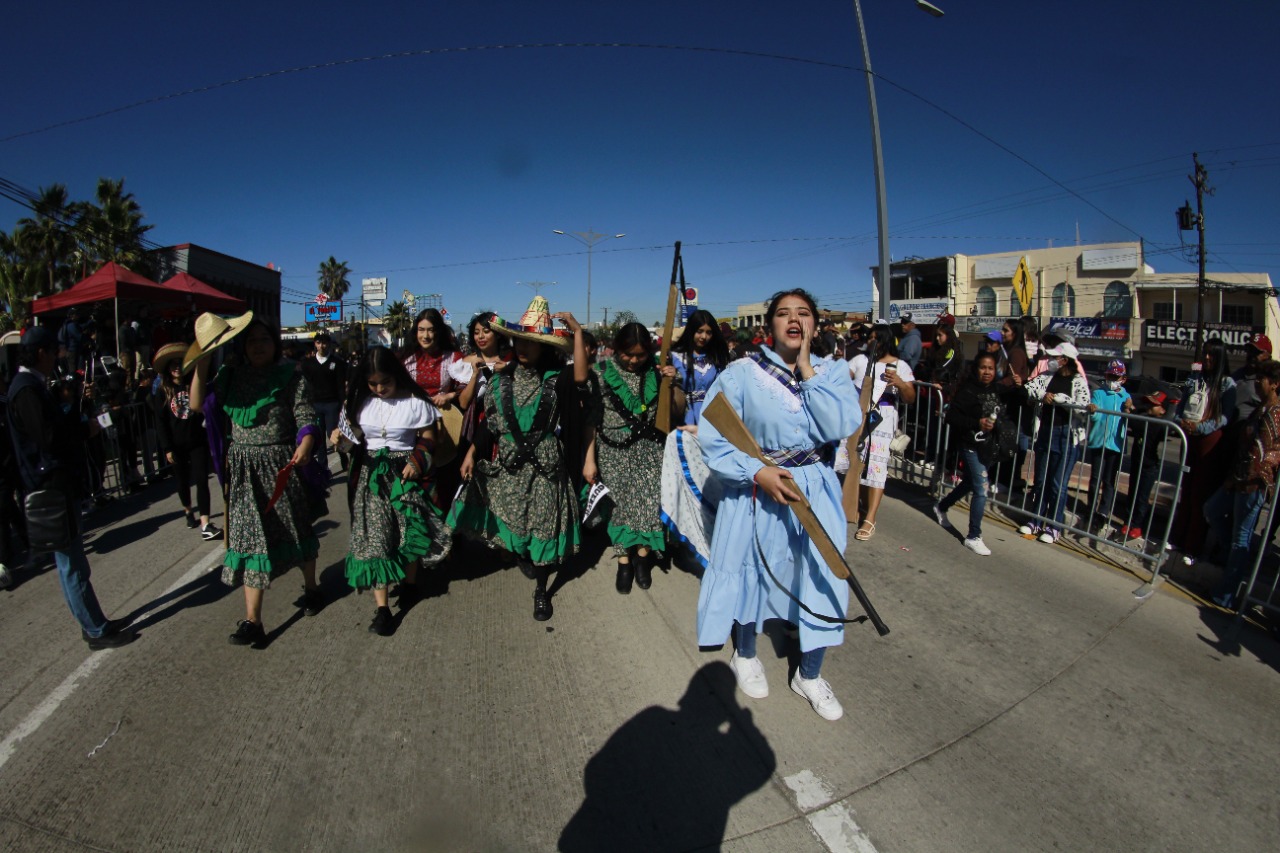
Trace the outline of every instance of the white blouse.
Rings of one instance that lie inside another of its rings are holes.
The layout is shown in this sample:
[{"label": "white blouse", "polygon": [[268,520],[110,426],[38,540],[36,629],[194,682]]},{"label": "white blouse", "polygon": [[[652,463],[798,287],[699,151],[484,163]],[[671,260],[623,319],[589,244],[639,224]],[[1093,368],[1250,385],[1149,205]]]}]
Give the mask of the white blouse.
[{"label": "white blouse", "polygon": [[[372,452],[385,448],[393,452],[406,452],[413,449],[418,431],[432,425],[439,417],[439,410],[429,402],[413,396],[384,399],[371,396],[361,409],[358,420],[365,437],[367,449]],[[356,440],[346,416],[345,407],[339,421],[339,431],[352,441]]]}]

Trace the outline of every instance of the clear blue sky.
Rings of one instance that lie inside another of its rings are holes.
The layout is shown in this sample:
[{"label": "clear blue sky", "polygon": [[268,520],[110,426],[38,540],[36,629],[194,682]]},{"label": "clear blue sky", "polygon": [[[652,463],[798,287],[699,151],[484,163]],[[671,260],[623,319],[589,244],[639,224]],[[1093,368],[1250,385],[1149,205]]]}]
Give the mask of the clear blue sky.
[{"label": "clear blue sky", "polygon": [[[532,293],[516,282],[544,281],[554,310],[586,310],[585,248],[551,229],[628,234],[599,244],[594,255],[592,311],[631,309],[647,322],[660,319],[675,240],[683,241],[686,273],[705,306],[722,316],[783,286],[808,286],[826,308],[865,308],[876,258],[874,194],[865,83],[862,67],[852,4],[844,0],[587,2],[341,3],[92,4],[51,0],[8,8],[0,75],[7,83],[0,137],[8,137],[133,103],[267,72],[400,52],[551,43],[622,43],[687,47],[528,47],[427,53],[272,76],[186,95],[0,142],[0,175],[32,189],[62,181],[75,197],[89,197],[98,176],[122,177],[143,206],[156,243],[194,243],[285,270],[284,322],[300,321],[302,298],[316,291],[316,268],[330,254],[350,264],[356,291],[362,276],[386,275],[392,292],[441,293],[455,322],[484,307],[518,316]],[[1217,191],[1207,206],[1211,270],[1280,273],[1275,195],[1280,183],[1280,129],[1274,60],[1280,6],[1255,0],[1078,2],[938,0],[947,17],[934,20],[908,0],[864,0],[873,63],[879,82],[893,257],[1008,251],[1074,241],[1147,240],[1149,261],[1160,271],[1193,271],[1192,255],[1181,252],[1173,212],[1191,192],[1191,151],[1199,151]],[[1071,197],[1023,162],[918,98],[935,103],[1080,193]],[[10,229],[25,210],[0,200],[0,229]],[[802,62],[720,51],[741,51],[810,60]]]}]

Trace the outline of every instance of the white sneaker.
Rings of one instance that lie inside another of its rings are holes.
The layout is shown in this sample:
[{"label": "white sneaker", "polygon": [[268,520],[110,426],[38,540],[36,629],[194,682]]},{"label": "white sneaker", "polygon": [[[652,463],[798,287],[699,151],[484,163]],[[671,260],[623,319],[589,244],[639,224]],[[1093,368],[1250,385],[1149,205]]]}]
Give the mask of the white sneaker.
[{"label": "white sneaker", "polygon": [[747,658],[740,657],[735,650],[729,664],[735,675],[738,688],[750,698],[759,699],[766,698],[769,694],[769,688],[763,666],[757,657]]},{"label": "white sneaker", "polygon": [[964,542],[964,546],[976,554],[983,556],[988,556],[992,553],[979,536],[978,538],[966,538]]},{"label": "white sneaker", "polygon": [[806,679],[802,678],[797,670],[790,683],[791,689],[796,693],[807,699],[815,711],[826,720],[833,721],[840,719],[843,714],[843,708],[834,695],[828,682],[824,678]]},{"label": "white sneaker", "polygon": [[940,526],[949,530],[954,529],[948,518],[945,511],[941,508],[940,503],[935,502],[932,507],[934,516]]},{"label": "white sneaker", "polygon": [[1039,541],[1046,544],[1054,544],[1058,541],[1059,535],[1058,531],[1050,529],[1047,529],[1039,535]]},{"label": "white sneaker", "polygon": [[1019,534],[1026,536],[1034,536],[1039,533],[1039,529],[1038,525],[1031,523],[1021,525],[1018,529]]},{"label": "white sneaker", "polygon": [[0,564],[0,589],[7,589],[13,585],[13,578],[8,568],[2,564]]}]

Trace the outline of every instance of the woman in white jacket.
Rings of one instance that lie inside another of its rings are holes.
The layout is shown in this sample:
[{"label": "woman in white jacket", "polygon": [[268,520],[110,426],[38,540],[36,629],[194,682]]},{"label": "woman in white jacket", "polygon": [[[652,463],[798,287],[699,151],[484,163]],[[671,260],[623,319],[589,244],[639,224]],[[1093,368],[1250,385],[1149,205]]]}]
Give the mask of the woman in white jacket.
[{"label": "woman in white jacket", "polygon": [[1042,403],[1034,434],[1036,496],[1031,509],[1036,517],[1019,529],[1022,534],[1039,535],[1040,541],[1053,545],[1059,537],[1065,514],[1066,494],[1071,475],[1087,436],[1088,416],[1086,408],[1090,402],[1090,392],[1087,380],[1078,363],[1078,351],[1073,344],[1065,342],[1044,352],[1049,360],[1049,369],[1029,381],[1026,386],[1028,396]]}]

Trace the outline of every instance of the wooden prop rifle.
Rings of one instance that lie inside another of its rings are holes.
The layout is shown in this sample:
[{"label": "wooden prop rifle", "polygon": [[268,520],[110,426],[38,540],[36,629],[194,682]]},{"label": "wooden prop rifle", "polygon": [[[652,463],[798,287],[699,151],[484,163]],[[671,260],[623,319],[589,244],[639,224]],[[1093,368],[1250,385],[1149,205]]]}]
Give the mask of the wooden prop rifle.
[{"label": "wooden prop rifle", "polygon": [[[835,576],[847,581],[856,598],[880,636],[888,634],[890,630],[881,618],[839,550],[821,524],[807,499],[801,494],[799,498],[789,501],[789,506]],[[740,417],[723,395],[719,395],[702,410],[701,417],[709,421],[735,448],[768,466],[776,467],[776,463],[763,455],[756,441]]]},{"label": "wooden prop rifle", "polygon": [[871,352],[867,353],[868,362],[859,401],[859,407],[861,414],[861,421],[856,431],[847,439],[846,448],[850,464],[843,486],[842,497],[842,505],[847,518],[856,524],[859,517],[860,481],[864,466],[863,456],[856,450],[868,419],[874,380],[874,364],[871,360]]},{"label": "wooden prop rifle", "polygon": [[[668,363],[674,329],[674,320],[680,294],[684,289],[684,274],[681,253],[681,244],[678,240],[675,244],[673,265],[658,365],[663,367]],[[672,378],[663,377],[660,383],[654,424],[664,434],[672,430],[672,405],[673,401]]]}]

